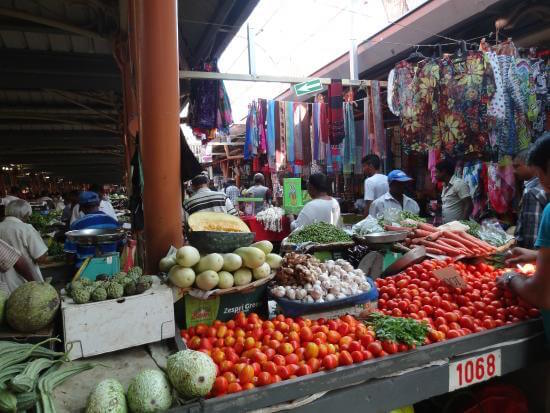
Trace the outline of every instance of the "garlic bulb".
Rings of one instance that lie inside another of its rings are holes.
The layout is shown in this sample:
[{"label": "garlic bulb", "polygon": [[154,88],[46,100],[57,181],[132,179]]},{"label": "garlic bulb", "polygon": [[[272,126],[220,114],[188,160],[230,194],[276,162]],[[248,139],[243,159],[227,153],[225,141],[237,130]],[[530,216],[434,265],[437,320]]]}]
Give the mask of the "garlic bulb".
[{"label": "garlic bulb", "polygon": [[292,300],[296,299],[296,291],[295,289],[291,289],[286,291],[286,297]]}]

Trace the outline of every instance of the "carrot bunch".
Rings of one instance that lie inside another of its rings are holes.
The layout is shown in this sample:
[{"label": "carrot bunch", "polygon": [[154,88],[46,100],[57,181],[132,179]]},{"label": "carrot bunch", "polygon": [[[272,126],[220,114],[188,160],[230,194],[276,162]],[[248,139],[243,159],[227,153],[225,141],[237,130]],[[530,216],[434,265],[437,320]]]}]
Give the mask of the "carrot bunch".
[{"label": "carrot bunch", "polygon": [[[462,256],[466,257],[485,256],[494,252],[495,248],[489,244],[463,231],[448,231],[440,230],[432,225],[424,223],[419,223],[416,229],[412,228],[402,228],[399,230],[404,230],[409,232],[404,244],[410,247],[421,246],[425,246],[427,253],[435,255],[442,255],[450,257],[457,257]],[[394,226],[391,230],[395,230]]]}]

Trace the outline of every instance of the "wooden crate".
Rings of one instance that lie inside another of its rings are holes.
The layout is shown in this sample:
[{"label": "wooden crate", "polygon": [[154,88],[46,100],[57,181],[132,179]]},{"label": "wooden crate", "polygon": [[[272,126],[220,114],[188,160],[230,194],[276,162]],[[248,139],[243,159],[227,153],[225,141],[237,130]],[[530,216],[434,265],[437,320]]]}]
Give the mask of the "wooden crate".
[{"label": "wooden crate", "polygon": [[[7,325],[3,325],[0,330],[0,341],[12,341],[22,343],[36,344],[48,339],[54,338],[54,325],[53,323],[48,326],[36,332],[32,333],[24,333],[16,331],[12,329]],[[54,350],[56,342],[51,341],[43,346],[53,350]]]},{"label": "wooden crate", "polygon": [[165,285],[161,285],[157,279],[150,290],[138,295],[109,300],[84,304],[75,304],[71,298],[63,297],[61,307],[64,331],[65,350],[70,350],[69,356],[71,360],[115,351],[144,344],[155,342],[174,337],[175,329],[173,299],[171,289]]}]

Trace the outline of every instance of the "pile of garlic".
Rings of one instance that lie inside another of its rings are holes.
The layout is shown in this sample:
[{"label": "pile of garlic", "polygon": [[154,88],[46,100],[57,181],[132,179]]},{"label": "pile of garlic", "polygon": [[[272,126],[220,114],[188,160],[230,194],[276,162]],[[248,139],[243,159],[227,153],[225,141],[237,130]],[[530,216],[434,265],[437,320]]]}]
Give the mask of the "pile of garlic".
[{"label": "pile of garlic", "polygon": [[[308,282],[299,285],[295,283],[288,285],[275,284],[270,289],[271,294],[280,298],[284,297],[288,299],[300,301],[306,303],[320,303],[337,300],[367,292],[372,288],[368,282],[363,271],[359,269],[354,269],[352,265],[343,259],[339,259],[335,261],[331,260],[321,263],[316,262],[309,268],[308,275]],[[285,267],[285,263],[283,259],[283,266],[279,270],[282,272],[290,270],[295,271],[296,268]],[[297,265],[303,265],[303,262]]]},{"label": "pile of garlic", "polygon": [[261,222],[265,230],[276,232],[282,232],[283,228],[282,219],[284,215],[284,209],[277,207],[269,207],[260,212],[256,214],[256,221]]}]

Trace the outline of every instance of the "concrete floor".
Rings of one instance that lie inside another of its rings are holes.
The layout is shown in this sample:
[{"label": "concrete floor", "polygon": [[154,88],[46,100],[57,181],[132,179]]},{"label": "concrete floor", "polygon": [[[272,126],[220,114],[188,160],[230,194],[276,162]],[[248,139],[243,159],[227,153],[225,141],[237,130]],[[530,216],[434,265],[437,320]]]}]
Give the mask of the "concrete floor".
[{"label": "concrete floor", "polygon": [[76,360],[72,363],[79,363],[88,362],[97,363],[98,365],[92,369],[73,377],[58,387],[54,391],[54,400],[58,413],[72,413],[83,412],[85,408],[88,396],[96,385],[102,380],[108,378],[114,378],[120,381],[123,386],[126,390],[132,378],[140,371],[144,369],[158,369],[157,365],[147,350],[147,346],[143,346],[134,348],[82,360]]}]

